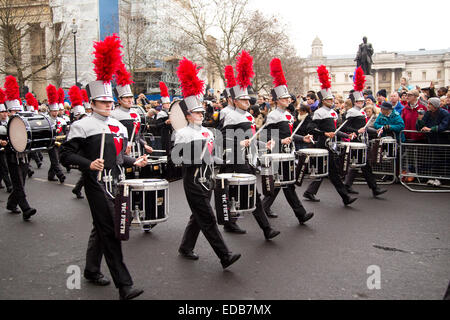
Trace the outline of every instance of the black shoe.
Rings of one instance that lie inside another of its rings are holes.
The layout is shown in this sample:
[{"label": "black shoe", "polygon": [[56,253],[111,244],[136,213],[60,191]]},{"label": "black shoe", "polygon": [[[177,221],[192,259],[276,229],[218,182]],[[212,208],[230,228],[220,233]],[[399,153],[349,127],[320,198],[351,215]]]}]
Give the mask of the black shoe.
[{"label": "black shoe", "polygon": [[264,235],[266,240],[269,240],[279,235],[280,233],[280,231],[277,231],[269,227],[269,228],[264,230]]},{"label": "black shoe", "polygon": [[13,188],[11,187],[7,187],[7,193],[11,193],[13,190]]},{"label": "black shoe", "polygon": [[96,277],[86,277],[85,275],[85,279],[90,283],[97,286],[106,286],[110,284],[112,282],[102,274],[100,274]]},{"label": "black shoe", "polygon": [[136,289],[131,286],[124,286],[119,288],[119,292],[120,300],[130,300],[135,298],[142,294],[145,291],[141,289]]},{"label": "black shoe", "polygon": [[37,168],[40,169],[42,165],[41,161],[40,163],[37,164]]},{"label": "black shoe", "polygon": [[20,211],[16,206],[15,208],[9,207],[7,205],[7,211],[8,209],[11,213],[15,214],[19,214],[21,213],[21,209]]},{"label": "black shoe", "polygon": [[302,224],[302,225],[309,220],[314,216],[314,213],[310,212],[311,213],[306,213],[303,217],[298,219],[300,224]]},{"label": "black shoe", "polygon": [[192,251],[189,252],[179,249],[179,254],[183,257],[190,260],[198,260],[199,258],[199,256]]},{"label": "black shoe", "polygon": [[241,254],[229,254],[226,258],[222,259],[221,262],[223,269],[225,269],[231,265],[238,260],[241,256]]},{"label": "black shoe", "polygon": [[240,234],[246,234],[246,230],[240,228],[235,222],[233,222],[226,224],[224,227],[224,231],[226,232]]},{"label": "black shoe", "polygon": [[24,221],[28,221],[32,215],[36,214],[37,210],[33,208],[29,208],[29,209],[23,212],[23,219]]},{"label": "black shoe", "polygon": [[34,171],[33,170],[29,170],[28,173],[28,177],[30,178],[34,175]]},{"label": "black shoe", "polygon": [[316,198],[315,195],[307,192],[306,191],[303,195],[303,197],[311,201],[316,202],[320,202],[320,199]]},{"label": "black shoe", "polygon": [[53,181],[57,181],[59,180],[54,177],[48,177],[48,181],[55,182]]},{"label": "black shoe", "polygon": [[387,190],[385,189],[381,189],[377,187],[377,188],[372,190],[373,196],[376,197],[387,192]]},{"label": "black shoe", "polygon": [[74,189],[72,189],[72,193],[76,195],[77,199],[84,199],[84,197],[81,193],[81,192]]},{"label": "black shoe", "polygon": [[360,193],[355,190],[350,186],[345,185],[346,189],[349,194],[358,194]]},{"label": "black shoe", "polygon": [[4,187],[1,183],[0,185],[0,189],[3,189]]},{"label": "black shoe", "polygon": [[343,200],[345,206],[347,206],[351,204],[355,201],[357,200],[357,198],[353,198],[349,197]]},{"label": "black shoe", "polygon": [[279,216],[273,212],[269,209],[268,209],[266,210],[265,211],[265,212],[267,216],[267,217],[272,218],[276,218]]},{"label": "black shoe", "polygon": [[58,177],[59,182],[62,184],[63,184],[66,178],[65,176],[60,176],[62,177]]},{"label": "black shoe", "polygon": [[66,169],[67,173],[70,173],[71,169],[69,168]]}]

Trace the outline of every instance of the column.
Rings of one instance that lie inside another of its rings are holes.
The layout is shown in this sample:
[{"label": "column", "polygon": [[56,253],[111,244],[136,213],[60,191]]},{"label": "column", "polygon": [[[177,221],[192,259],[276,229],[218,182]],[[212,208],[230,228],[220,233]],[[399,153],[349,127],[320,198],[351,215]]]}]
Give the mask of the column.
[{"label": "column", "polygon": [[391,92],[396,91],[395,88],[395,69],[393,69],[391,73]]},{"label": "column", "polygon": [[375,70],[375,80],[374,87],[375,89],[373,93],[374,95],[375,96],[378,91],[379,84],[378,81],[378,70]]}]

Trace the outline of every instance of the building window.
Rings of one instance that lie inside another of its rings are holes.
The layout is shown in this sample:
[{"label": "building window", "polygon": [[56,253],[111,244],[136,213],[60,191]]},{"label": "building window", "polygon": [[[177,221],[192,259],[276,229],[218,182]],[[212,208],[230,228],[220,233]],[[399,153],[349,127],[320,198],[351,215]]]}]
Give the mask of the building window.
[{"label": "building window", "polygon": [[412,77],[412,72],[407,72],[408,78],[409,79],[413,78]]},{"label": "building window", "polygon": [[441,79],[441,71],[437,71],[437,79]]},{"label": "building window", "polygon": [[349,75],[347,74],[345,74],[345,82],[348,82],[349,80]]},{"label": "building window", "polygon": [[334,74],[331,75],[332,82],[336,82],[336,75]]},{"label": "building window", "polygon": [[426,71],[423,71],[422,74],[422,80],[426,80]]},{"label": "building window", "polygon": [[382,75],[382,81],[386,81],[386,72],[383,72]]}]

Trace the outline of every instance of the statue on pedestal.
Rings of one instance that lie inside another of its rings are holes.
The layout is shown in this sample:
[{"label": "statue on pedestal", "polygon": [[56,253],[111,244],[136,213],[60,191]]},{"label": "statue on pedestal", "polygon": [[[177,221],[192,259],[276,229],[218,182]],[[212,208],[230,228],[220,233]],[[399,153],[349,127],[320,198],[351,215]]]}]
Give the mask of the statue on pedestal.
[{"label": "statue on pedestal", "polygon": [[374,52],[372,45],[373,44],[367,43],[367,37],[363,37],[363,43],[360,44],[359,47],[355,60],[353,60],[357,62],[357,67],[361,66],[363,70],[365,75],[371,75],[371,67],[373,63],[372,56]]}]

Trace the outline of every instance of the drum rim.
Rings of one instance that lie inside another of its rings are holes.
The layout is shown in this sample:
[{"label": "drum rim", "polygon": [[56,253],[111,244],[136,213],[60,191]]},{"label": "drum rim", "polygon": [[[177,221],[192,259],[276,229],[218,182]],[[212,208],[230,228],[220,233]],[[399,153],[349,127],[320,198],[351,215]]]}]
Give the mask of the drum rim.
[{"label": "drum rim", "polygon": [[[126,185],[134,188],[132,189],[134,190],[141,188],[156,187],[158,186],[161,187],[165,187],[169,185],[168,181],[164,179],[127,179],[119,182],[118,185]],[[148,184],[144,184],[143,182],[148,182]],[[156,180],[154,181],[148,181],[150,180]],[[155,189],[158,190],[162,190],[160,189]]]},{"label": "drum rim", "polygon": [[[23,153],[29,150],[32,141],[30,126],[27,120],[27,117],[22,116],[19,113],[14,115],[8,120],[7,130],[7,134],[8,140],[13,150],[20,153]],[[20,151],[15,148],[10,138],[10,135],[11,123],[15,118],[19,118],[23,123],[25,127],[26,131],[27,139],[26,144],[24,150]]]},{"label": "drum rim", "polygon": [[[261,160],[264,158],[270,158],[276,160],[284,160],[288,161],[291,160],[295,160],[295,155],[291,153],[271,153],[269,154],[265,154],[261,156]],[[279,158],[273,157],[277,155],[281,155],[283,156]]]},{"label": "drum rim", "polygon": [[[315,148],[304,148],[306,149],[301,149],[297,151],[296,150],[296,154],[316,155],[329,155],[329,151],[327,149]],[[311,154],[308,154],[308,152],[311,152]]]},{"label": "drum rim", "polygon": [[[234,176],[236,173],[220,173],[222,174],[217,174],[215,177],[216,180],[222,180],[221,176],[225,175],[229,176],[224,179],[228,180],[230,185],[249,185],[256,184],[257,178],[255,175],[242,173],[238,173],[236,174],[240,175],[246,175],[243,177],[238,177]],[[242,182],[247,182],[245,183],[240,183]]]},{"label": "drum rim", "polygon": [[[340,142],[339,144],[342,146],[346,146],[355,147],[355,149],[360,149],[367,148],[367,145],[361,142]],[[358,148],[359,147],[361,148]]]}]

